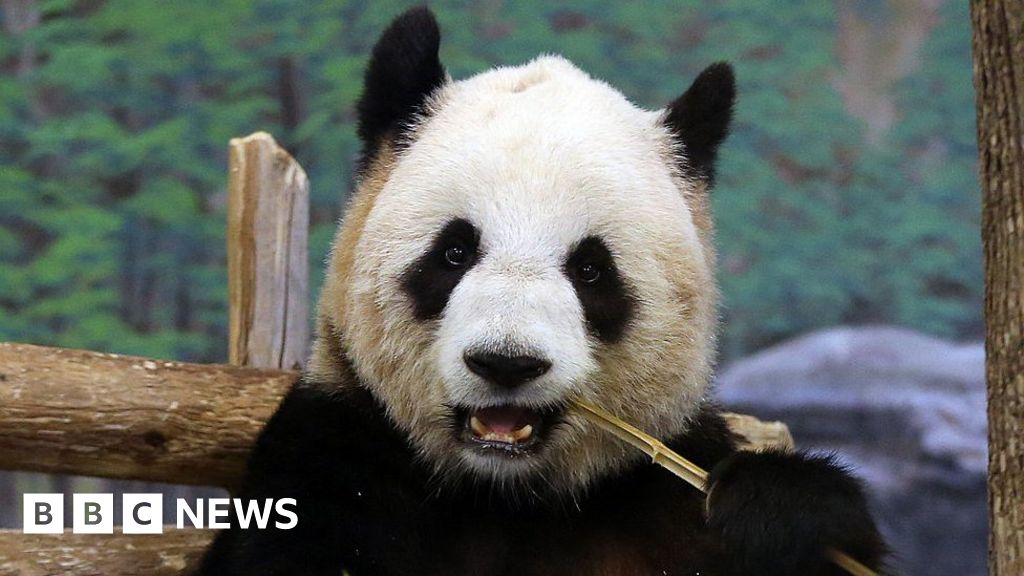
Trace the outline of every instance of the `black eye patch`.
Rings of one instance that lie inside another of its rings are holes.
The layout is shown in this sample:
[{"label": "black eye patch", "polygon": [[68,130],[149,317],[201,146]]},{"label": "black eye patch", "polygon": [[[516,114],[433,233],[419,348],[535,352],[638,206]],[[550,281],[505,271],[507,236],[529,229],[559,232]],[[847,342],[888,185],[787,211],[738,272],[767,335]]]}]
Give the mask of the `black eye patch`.
[{"label": "black eye patch", "polygon": [[464,275],[478,260],[479,241],[480,237],[479,232],[471,223],[463,219],[456,219],[448,223],[437,235],[428,250],[403,273],[402,287],[412,300],[414,317],[420,321],[438,318],[443,311],[451,293]]},{"label": "black eye patch", "polygon": [[570,253],[564,267],[564,272],[571,282],[581,303],[588,326],[601,341],[611,343],[621,339],[633,315],[635,308],[635,297],[618,272],[610,250],[600,237],[590,236],[579,242]]}]

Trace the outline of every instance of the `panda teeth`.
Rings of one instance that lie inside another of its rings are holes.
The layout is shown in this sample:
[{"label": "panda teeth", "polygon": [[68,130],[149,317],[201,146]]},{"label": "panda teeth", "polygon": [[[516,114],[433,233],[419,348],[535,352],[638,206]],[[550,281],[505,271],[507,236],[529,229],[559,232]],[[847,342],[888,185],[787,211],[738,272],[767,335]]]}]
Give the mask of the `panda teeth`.
[{"label": "panda teeth", "polygon": [[532,435],[533,431],[533,425],[527,424],[521,428],[514,430],[512,434],[512,438],[517,442],[526,440]]},{"label": "panda teeth", "polygon": [[490,429],[486,426],[475,416],[471,416],[470,423],[472,431],[479,437],[483,438],[490,433]]},{"label": "panda teeth", "polygon": [[499,442],[507,444],[512,444],[515,442],[514,438],[510,435],[504,434],[500,434],[491,432],[483,436],[483,440],[488,441],[495,442]]},{"label": "panda teeth", "polygon": [[501,442],[508,444],[512,444],[526,440],[532,436],[533,432],[533,425],[527,424],[507,434],[494,432],[475,416],[471,416],[470,421],[470,426],[474,434],[479,438],[485,441]]}]

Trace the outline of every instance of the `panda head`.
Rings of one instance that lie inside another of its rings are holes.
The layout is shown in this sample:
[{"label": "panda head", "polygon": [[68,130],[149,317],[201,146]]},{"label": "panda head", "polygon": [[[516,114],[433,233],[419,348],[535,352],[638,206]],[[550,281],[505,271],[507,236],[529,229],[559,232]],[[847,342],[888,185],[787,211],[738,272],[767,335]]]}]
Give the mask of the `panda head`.
[{"label": "panda head", "polygon": [[565,409],[571,397],[591,401],[663,438],[683,432],[705,396],[714,354],[717,299],[707,199],[718,145],[726,135],[735,94],[731,67],[721,63],[704,70],[685,93],[662,111],[640,110],[617,91],[557,56],[545,56],[521,66],[494,69],[458,82],[448,78],[438,58],[439,30],[430,11],[420,8],[401,15],[383,34],[372,54],[359,107],[359,132],[365,147],[359,182],[336,238],[321,299],[319,332],[309,372],[329,381],[348,365],[385,408],[422,458],[444,476],[467,475],[513,486],[539,476],[559,490],[573,490],[634,460],[635,455]]}]

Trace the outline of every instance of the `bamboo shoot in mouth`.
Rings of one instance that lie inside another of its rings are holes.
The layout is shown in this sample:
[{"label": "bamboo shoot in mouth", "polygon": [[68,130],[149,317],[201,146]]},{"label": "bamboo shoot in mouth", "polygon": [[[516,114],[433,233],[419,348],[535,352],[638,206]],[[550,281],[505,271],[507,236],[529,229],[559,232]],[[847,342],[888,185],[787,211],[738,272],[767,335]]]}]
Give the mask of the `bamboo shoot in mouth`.
[{"label": "bamboo shoot in mouth", "polygon": [[[668,448],[663,442],[597,406],[576,399],[571,402],[572,408],[579,414],[601,429],[650,456],[653,463],[660,465],[702,492],[706,493],[708,473],[697,465]],[[879,576],[875,572],[840,550],[830,549],[826,553],[831,561],[853,576]]]}]

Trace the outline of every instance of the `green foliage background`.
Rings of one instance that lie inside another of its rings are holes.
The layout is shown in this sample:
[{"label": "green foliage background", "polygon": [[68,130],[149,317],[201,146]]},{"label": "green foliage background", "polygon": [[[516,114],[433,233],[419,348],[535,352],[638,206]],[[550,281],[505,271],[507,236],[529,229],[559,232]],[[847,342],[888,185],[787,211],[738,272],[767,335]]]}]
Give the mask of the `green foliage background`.
[{"label": "green foliage background", "polygon": [[[947,337],[970,338],[980,334],[981,279],[969,24],[966,3],[950,0],[929,11],[912,0],[858,0],[849,2],[728,0],[629,3],[612,0],[551,3],[443,0],[431,3],[444,28],[443,59],[456,79],[498,64],[518,64],[542,52],[560,52],[645,107],[659,108],[680,93],[703,65],[729,59],[737,68],[741,94],[735,131],[725,148],[714,202],[725,302],[722,352],[728,359],[808,329],[839,323],[892,322]],[[326,249],[350,182],[356,152],[353,110],[367,53],[387,21],[412,2],[242,0],[151,2],[131,0],[41,0],[22,3],[38,10],[38,21],[4,10],[0,54],[0,339],[203,361],[223,360],[226,355],[225,175],[227,139],[261,129],[271,131],[302,162],[312,180],[311,268],[318,288]],[[872,115],[851,113],[843,89],[890,103],[895,113],[881,131],[871,129]],[[891,75],[881,64],[902,59],[887,43],[916,31],[924,30],[905,70]],[[880,70],[849,82],[857,45]],[[881,43],[850,41],[866,30]]]}]

